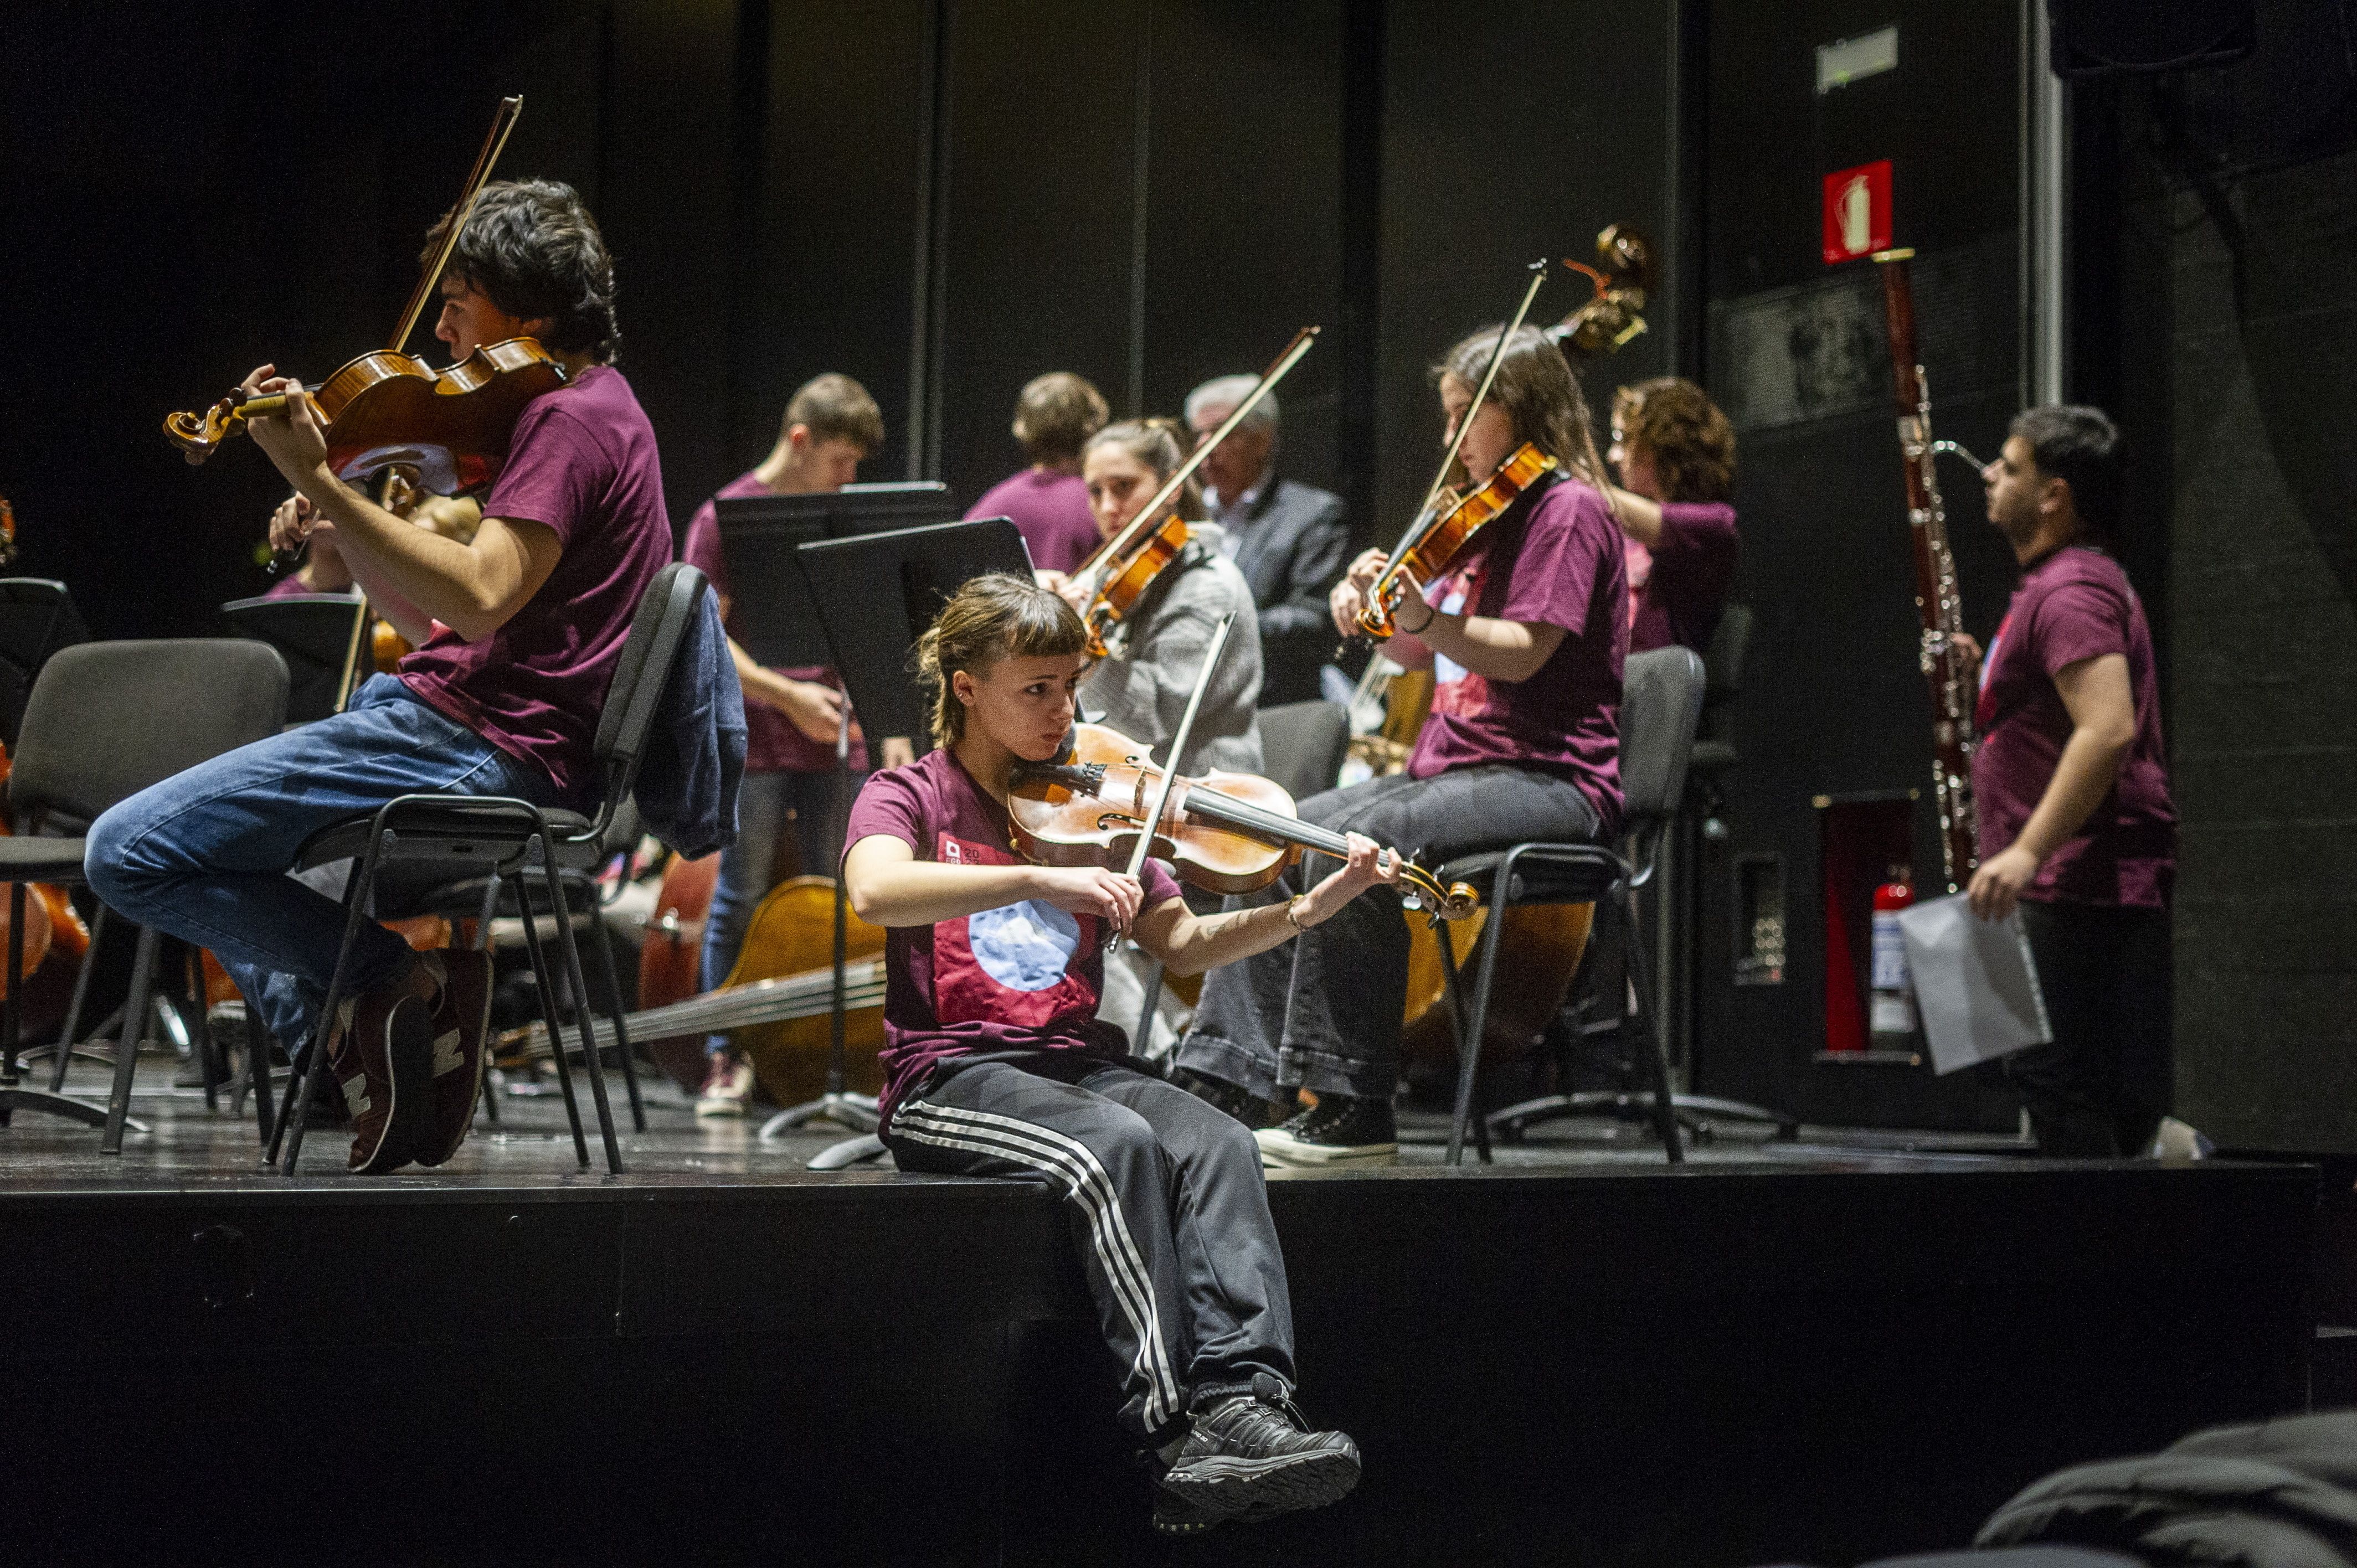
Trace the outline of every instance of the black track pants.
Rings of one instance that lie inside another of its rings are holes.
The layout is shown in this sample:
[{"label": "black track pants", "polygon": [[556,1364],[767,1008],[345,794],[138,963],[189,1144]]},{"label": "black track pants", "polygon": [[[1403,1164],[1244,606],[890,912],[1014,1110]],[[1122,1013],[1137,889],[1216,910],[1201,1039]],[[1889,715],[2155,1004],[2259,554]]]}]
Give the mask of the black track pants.
[{"label": "black track pants", "polygon": [[884,1137],[902,1169],[955,1175],[1044,1176],[1062,1194],[1104,1335],[1123,1366],[1123,1419],[1140,1436],[1160,1438],[1189,1411],[1250,1388],[1254,1373],[1268,1372],[1291,1388],[1295,1378],[1289,1294],[1255,1140],[1243,1124],[1183,1090],[1130,1067],[1075,1053],[1039,1052],[973,1058],[947,1064],[897,1109]]}]

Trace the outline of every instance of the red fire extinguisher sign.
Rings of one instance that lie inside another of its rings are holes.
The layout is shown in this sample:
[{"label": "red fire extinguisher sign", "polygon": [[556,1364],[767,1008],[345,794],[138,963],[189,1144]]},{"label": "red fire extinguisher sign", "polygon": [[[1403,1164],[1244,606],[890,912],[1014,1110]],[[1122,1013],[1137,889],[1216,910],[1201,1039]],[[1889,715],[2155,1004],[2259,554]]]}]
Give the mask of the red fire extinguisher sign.
[{"label": "red fire extinguisher sign", "polygon": [[1826,175],[1823,186],[1823,258],[1828,265],[1851,261],[1892,246],[1892,164],[1886,159]]}]

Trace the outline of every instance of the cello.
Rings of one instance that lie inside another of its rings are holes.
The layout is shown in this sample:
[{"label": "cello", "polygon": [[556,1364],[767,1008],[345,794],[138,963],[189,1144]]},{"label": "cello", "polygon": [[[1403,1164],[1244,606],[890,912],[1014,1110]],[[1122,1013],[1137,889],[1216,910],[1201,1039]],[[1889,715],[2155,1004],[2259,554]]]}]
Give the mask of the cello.
[{"label": "cello", "polygon": [[[328,467],[339,478],[352,481],[397,465],[413,469],[423,487],[442,494],[479,487],[495,477],[509,450],[515,422],[527,403],[565,382],[564,368],[536,339],[523,336],[483,346],[458,364],[438,371],[405,352],[405,345],[441,281],[471,211],[521,112],[521,96],[502,100],[432,265],[425,270],[386,347],[360,355],[307,392],[327,435]],[[252,395],[238,388],[202,413],[173,413],[163,421],[166,434],[191,465],[200,465],[252,419],[284,413],[291,394]]]}]

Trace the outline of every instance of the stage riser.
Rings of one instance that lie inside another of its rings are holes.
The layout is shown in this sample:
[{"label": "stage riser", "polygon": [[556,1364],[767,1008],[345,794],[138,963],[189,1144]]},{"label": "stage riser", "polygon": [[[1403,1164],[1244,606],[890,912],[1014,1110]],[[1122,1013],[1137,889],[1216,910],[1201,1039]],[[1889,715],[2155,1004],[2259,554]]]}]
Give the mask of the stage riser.
[{"label": "stage riser", "polygon": [[[0,1201],[16,1364],[1,1433],[25,1514],[0,1557],[209,1562],[232,1542],[333,1562],[1514,1563],[1733,1564],[1784,1559],[1829,1562],[1960,1541],[2011,1490],[2064,1462],[2155,1446],[2194,1426],[2297,1408],[2307,1381],[2313,1172],[2255,1166],[2179,1171],[2018,1166],[1948,1170],[1375,1177],[1276,1182],[1311,1412],[1358,1435],[1369,1465],[1362,1494],[1329,1513],[1166,1548],[1144,1533],[1146,1496],[1108,1420],[1112,1389],[1059,1215],[1045,1192],[1005,1185],[856,1180],[844,1186],[436,1193],[349,1187],[253,1198],[225,1192]],[[229,1224],[244,1235],[244,1273],[231,1272],[198,1230]]]}]

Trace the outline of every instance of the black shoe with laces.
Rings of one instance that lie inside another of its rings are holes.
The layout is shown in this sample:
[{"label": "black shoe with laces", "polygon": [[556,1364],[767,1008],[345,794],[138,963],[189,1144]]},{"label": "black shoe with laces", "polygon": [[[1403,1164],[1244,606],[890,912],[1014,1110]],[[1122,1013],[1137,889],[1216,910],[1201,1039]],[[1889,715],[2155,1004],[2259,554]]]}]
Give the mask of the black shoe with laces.
[{"label": "black shoe with laces", "polygon": [[1172,1071],[1173,1082],[1254,1131],[1272,1126],[1281,1119],[1280,1108],[1243,1088],[1221,1079],[1189,1069],[1180,1068]]},{"label": "black shoe with laces", "polygon": [[1271,1166],[1320,1168],[1351,1162],[1389,1162],[1395,1157],[1397,1147],[1395,1123],[1391,1101],[1385,1098],[1321,1094],[1318,1105],[1297,1113],[1280,1126],[1255,1133],[1265,1165]]},{"label": "black shoe with laces", "polygon": [[[1160,1481],[1160,1491],[1184,1506],[1203,1519],[1200,1529],[1226,1518],[1252,1521],[1336,1502],[1356,1487],[1361,1461],[1353,1440],[1340,1432],[1312,1432],[1277,1379],[1265,1373],[1254,1376],[1252,1393],[1230,1398],[1198,1417],[1178,1456]],[[1162,1522],[1164,1506],[1157,1498],[1157,1526],[1171,1532]]]}]

